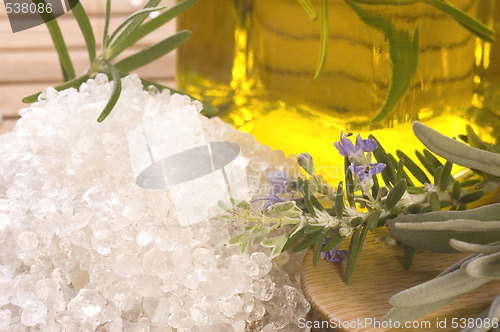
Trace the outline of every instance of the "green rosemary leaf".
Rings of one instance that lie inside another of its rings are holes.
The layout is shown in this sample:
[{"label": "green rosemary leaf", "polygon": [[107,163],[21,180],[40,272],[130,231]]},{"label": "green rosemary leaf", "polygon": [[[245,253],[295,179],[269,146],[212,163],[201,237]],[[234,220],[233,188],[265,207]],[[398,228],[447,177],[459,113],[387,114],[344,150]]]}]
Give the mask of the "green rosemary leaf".
[{"label": "green rosemary leaf", "polygon": [[410,268],[414,257],[415,249],[411,247],[405,245],[404,248],[404,266],[406,270],[409,270]]},{"label": "green rosemary leaf", "polygon": [[89,58],[91,65],[95,61],[96,57],[96,45],[95,36],[89,18],[80,1],[74,0],[70,0],[70,7],[72,8],[72,12],[79,26],[85,40],[86,45],[89,56]]},{"label": "green rosemary leaf", "polygon": [[385,203],[385,207],[389,210],[393,208],[399,201],[403,195],[406,191],[407,186],[406,181],[405,179],[401,179],[388,194],[387,199]]},{"label": "green rosemary leaf", "polygon": [[322,226],[309,226],[305,228],[304,229],[304,233],[307,234],[313,234],[318,232],[319,231],[323,230],[325,228]]},{"label": "green rosemary leaf", "polygon": [[311,195],[310,198],[311,198],[311,202],[316,209],[321,211],[325,211],[324,207],[321,204],[317,198],[313,195]]},{"label": "green rosemary leaf", "polygon": [[478,148],[484,150],[489,150],[489,148],[490,144],[488,144],[482,141],[476,134],[472,128],[468,124],[466,127],[467,139],[466,143],[467,143],[473,147]]},{"label": "green rosemary leaf", "polygon": [[407,187],[407,192],[411,194],[426,194],[427,192],[424,188],[418,187]]},{"label": "green rosemary leaf", "polygon": [[439,190],[441,191],[445,191],[453,180],[453,176],[451,174],[452,167],[452,163],[448,161],[447,160],[444,166],[440,181],[439,182]]},{"label": "green rosemary leaf", "polygon": [[364,221],[362,217],[360,216],[353,218],[350,222],[352,227],[355,228],[362,224],[363,224]]},{"label": "green rosemary leaf", "polygon": [[[144,88],[146,89],[150,86],[154,86],[155,87],[159,90],[167,89],[171,91],[172,93],[176,93],[186,95],[190,97],[191,99],[195,100],[195,98],[190,95],[180,91],[173,89],[152,81],[145,79],[141,78],[141,82],[142,82]],[[211,116],[216,115],[219,111],[219,109],[207,103],[202,103],[203,105],[202,113],[207,116]]]},{"label": "green rosemary leaf", "polygon": [[330,227],[326,227],[320,234],[316,239],[313,250],[313,266],[315,267],[319,264],[320,254],[322,250],[323,244],[324,239],[330,235],[333,231],[334,230]]},{"label": "green rosemary leaf", "polygon": [[388,157],[391,161],[392,164],[396,171],[396,177],[395,181],[397,182],[401,180],[402,178],[402,173],[404,165],[404,160],[400,159],[400,161],[399,163],[391,153],[388,153]]},{"label": "green rosemary leaf", "polygon": [[[415,186],[413,182],[404,169],[405,163],[405,159],[400,159],[397,170],[397,181],[398,181],[402,178],[406,179],[406,182],[408,186],[413,187]],[[389,154],[392,159],[397,160],[390,154]]]},{"label": "green rosemary leaf", "polygon": [[468,139],[469,140],[467,136],[468,135],[459,134],[458,137],[459,138],[466,143],[468,143]]},{"label": "green rosemary leaf", "polygon": [[118,37],[112,45],[111,44],[108,51],[106,54],[107,59],[112,59],[114,58],[126,49],[147,35],[165,24],[186,10],[199,1],[200,0],[184,0],[160,14],[159,16],[143,24],[130,33],[130,35],[123,39]]},{"label": "green rosemary leaf", "polygon": [[[115,56],[110,56],[113,49],[115,45],[120,45],[126,42],[130,36],[142,23],[147,17],[149,13],[150,8],[155,8],[161,0],[151,0],[144,6],[143,10],[142,10],[133,14],[128,18],[122,24],[126,25],[125,29],[115,40],[115,36],[121,28],[120,25],[115,31],[110,39],[111,47],[104,49],[104,57],[111,59]],[[130,21],[128,25],[126,23],[130,18]],[[128,47],[121,50],[120,53]],[[131,46],[132,44],[128,45]],[[119,53],[115,54],[118,55]]]},{"label": "green rosemary leaf", "polygon": [[373,185],[371,189],[372,195],[373,197],[377,197],[378,193],[380,189],[380,186],[379,181],[377,176],[374,176],[372,177],[373,181]]},{"label": "green rosemary leaf", "polygon": [[417,214],[421,213],[424,207],[423,205],[418,203],[415,203],[408,206],[407,210],[409,214]]},{"label": "green rosemary leaf", "polygon": [[417,28],[414,32],[412,37],[407,30],[397,30],[390,20],[382,15],[369,13],[358,6],[351,0],[345,0],[351,6],[362,20],[368,25],[382,32],[389,46],[389,53],[391,61],[392,71],[391,80],[387,97],[378,114],[372,119],[372,123],[378,122],[386,118],[397,104],[401,98],[405,95],[409,87],[411,81],[416,74],[418,60],[419,34]]},{"label": "green rosemary leaf", "polygon": [[321,234],[321,231],[319,229],[318,231],[312,234],[309,234],[304,237],[302,241],[293,248],[293,252],[299,252],[308,248],[313,245],[314,245],[315,242],[317,237]]},{"label": "green rosemary leaf", "polygon": [[310,189],[310,184],[308,179],[307,179],[303,181],[302,191],[301,189],[301,191],[304,197],[304,200],[309,213],[314,217],[317,217],[311,198],[312,195]]},{"label": "green rosemary leaf", "polygon": [[283,253],[285,251],[300,240],[306,236],[305,229],[303,228],[298,231],[290,237],[288,239],[282,250]]},{"label": "green rosemary leaf", "polygon": [[462,187],[459,181],[454,181],[453,184],[451,194],[452,199],[459,199],[459,198],[461,194],[461,187]]},{"label": "green rosemary leaf", "polygon": [[349,157],[344,157],[345,182],[346,184],[345,190],[347,199],[348,202],[350,207],[354,207],[355,206],[354,195],[354,184],[352,172],[349,167],[350,166],[350,162],[348,158]]},{"label": "green rosemary leaf", "polygon": [[335,207],[336,215],[338,218],[342,218],[343,213],[345,208],[344,197],[343,182],[339,182],[336,195],[335,203]]},{"label": "green rosemary leaf", "polygon": [[320,47],[319,56],[315,73],[314,78],[318,79],[323,71],[324,65],[325,65],[328,52],[329,35],[328,4],[328,0],[321,0],[321,12],[320,27],[321,25],[320,34]]},{"label": "green rosemary leaf", "polygon": [[473,202],[483,197],[485,193],[484,190],[477,190],[466,194],[459,198],[460,203],[465,204]]},{"label": "green rosemary leaf", "polygon": [[425,149],[423,151],[424,155],[434,167],[434,169],[440,166],[444,166],[443,165],[429,150]]},{"label": "green rosemary leaf", "polygon": [[356,258],[358,257],[361,252],[366,236],[369,229],[368,225],[366,224],[362,226],[362,229],[360,237],[356,250]]},{"label": "green rosemary leaf", "polygon": [[[433,165],[427,160],[421,152],[417,151],[415,151],[415,153],[417,157],[426,170],[431,174],[434,174],[435,169]],[[429,182],[430,184],[430,181]]]},{"label": "green rosemary leaf", "polygon": [[422,169],[409,157],[403,152],[397,149],[396,153],[399,158],[405,160],[405,166],[409,171],[419,182],[423,184],[430,183],[430,181]]},{"label": "green rosemary leaf", "polygon": [[108,46],[109,40],[109,36],[108,32],[109,30],[109,26],[111,11],[111,0],[106,0],[106,4],[105,21],[104,29],[103,34],[103,42],[102,40],[103,47],[102,45],[103,50],[106,50]]},{"label": "green rosemary leaf", "polygon": [[429,201],[431,209],[431,211],[440,211],[441,209],[440,203],[439,196],[437,192],[432,192],[430,196]]},{"label": "green rosemary leaf", "polygon": [[360,227],[356,228],[351,237],[346,267],[345,278],[345,283],[348,284],[351,280],[355,264],[355,262],[357,258],[357,250],[359,243],[360,239],[359,236],[361,230]]},{"label": "green rosemary leaf", "polygon": [[[86,82],[90,77],[86,74],[75,78],[60,85],[54,87],[57,91],[61,91],[70,88],[75,88],[79,87],[82,83]],[[22,100],[23,103],[33,103],[37,101],[39,96],[42,92],[37,92],[37,93],[24,97]]]},{"label": "green rosemary leaf", "polygon": [[447,1],[443,0],[353,0],[357,2],[374,5],[406,5],[421,2],[427,3],[444,12],[453,18],[467,29],[479,37],[486,41],[493,42],[495,39],[495,32],[482,23],[455,7]]},{"label": "green rosemary leaf", "polygon": [[425,2],[444,12],[455,19],[459,23],[474,34],[480,38],[488,42],[492,42],[495,41],[495,32],[489,28],[481,22],[468,15],[454,6],[454,5],[449,2],[445,0],[422,0]]},{"label": "green rosemary leaf", "polygon": [[397,182],[395,181],[396,177],[396,172],[394,167],[390,159],[380,143],[373,135],[369,135],[369,139],[374,139],[377,143],[377,148],[372,152],[376,159],[380,163],[384,163],[386,166],[381,174],[385,184],[389,187]]},{"label": "green rosemary leaf", "polygon": [[100,115],[97,120],[98,122],[102,122],[110,113],[116,104],[120,96],[122,87],[121,82],[121,78],[119,74],[115,68],[108,60],[104,59],[105,62],[111,74],[113,82],[113,90],[110,98],[104,109]]},{"label": "green rosemary leaf", "polygon": [[[114,41],[120,31],[126,27],[128,28],[123,33],[124,38],[129,35],[134,30],[145,20],[150,13],[164,9],[166,6],[148,8],[147,4],[146,7],[140,10],[135,12],[125,19],[115,30],[110,37],[110,44]],[[160,2],[160,0],[153,1],[156,4]]]},{"label": "green rosemary leaf", "polygon": [[[63,73],[63,77],[64,81],[68,81],[75,78],[75,73],[73,65],[71,60],[69,54],[67,47],[58,24],[52,13],[50,13],[43,11],[39,14],[44,21],[50,34],[56,50],[58,54],[60,65]],[[37,4],[46,4],[45,0],[33,0],[33,3]]]},{"label": "green rosemary leaf", "polygon": [[485,142],[480,139],[476,134],[474,131],[471,126],[467,125],[466,127],[467,137],[466,143],[468,143],[473,147],[488,151],[494,152],[496,153],[500,153],[500,147],[494,144]]},{"label": "green rosemary leaf", "polygon": [[464,188],[474,186],[480,182],[480,180],[478,179],[473,179],[471,180],[467,180],[460,182],[461,186]]},{"label": "green rosemary leaf", "polygon": [[323,251],[328,252],[342,242],[342,241],[345,237],[337,233],[336,233],[332,236],[331,236],[329,240],[326,244],[323,249]]},{"label": "green rosemary leaf", "polygon": [[308,174],[313,177],[314,177],[315,171],[314,165],[314,161],[311,155],[307,153],[302,153],[297,156],[297,162],[302,169]]},{"label": "green rosemary leaf", "polygon": [[316,10],[310,0],[298,0],[298,1],[302,7],[303,7],[310,19],[314,21],[316,20],[318,15]]},{"label": "green rosemary leaf", "polygon": [[382,212],[381,210],[377,210],[370,213],[370,214],[367,219],[367,223],[368,227],[371,232],[374,232],[378,225],[379,219]]},{"label": "green rosemary leaf", "polygon": [[441,180],[441,178],[443,174],[443,166],[439,166],[435,169],[434,176],[434,184],[437,188],[438,187]]},{"label": "green rosemary leaf", "polygon": [[115,66],[118,70],[126,72],[130,72],[151,62],[159,58],[173,50],[185,42],[191,36],[191,32],[187,30],[183,30],[165,39],[160,42],[153,45],[130,56],[118,62]]}]

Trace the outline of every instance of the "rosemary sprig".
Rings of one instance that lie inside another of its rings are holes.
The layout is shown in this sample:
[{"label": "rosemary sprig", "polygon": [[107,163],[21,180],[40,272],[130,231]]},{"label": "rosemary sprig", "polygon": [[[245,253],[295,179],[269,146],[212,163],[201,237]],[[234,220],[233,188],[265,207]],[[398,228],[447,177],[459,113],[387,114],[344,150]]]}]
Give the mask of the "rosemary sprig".
[{"label": "rosemary sprig", "polygon": [[[113,91],[108,102],[98,118],[98,122],[103,121],[108,116],[118,100],[121,92],[121,78],[128,75],[132,71],[145,65],[167,54],[185,42],[190,36],[190,31],[182,31],[175,34],[118,62],[111,61],[133,44],[168,22],[178,15],[197,3],[198,0],[184,0],[162,13],[157,17],[144,23],[148,15],[152,12],[163,10],[165,6],[157,7],[161,0],[150,0],[143,9],[132,14],[110,34],[109,29],[109,24],[111,12],[111,1],[107,0],[106,4],[105,25],[102,40],[102,55],[96,56],[96,45],[94,33],[87,14],[81,3],[75,0],[70,0],[74,16],[84,37],[89,57],[90,65],[88,70],[80,76],[75,77],[73,66],[62,34],[58,24],[51,14],[44,13],[40,14],[47,26],[55,45],[63,73],[64,83],[55,87],[58,91],[73,87],[77,88],[89,78],[93,78],[99,73],[103,73],[109,76],[114,83]],[[204,114],[211,115],[217,113],[217,109],[204,103]],[[36,102],[40,92],[23,98],[24,103]],[[167,88],[159,84],[154,84],[158,88]],[[36,3],[45,3],[44,0],[35,0]],[[143,79],[143,83],[148,82],[153,83]]]},{"label": "rosemary sprig", "polygon": [[[262,210],[248,202],[234,202],[225,205],[225,219],[245,226],[244,232],[235,236],[230,243],[241,245],[243,251],[247,249],[250,243],[261,243],[274,248],[273,255],[278,255],[277,249],[299,251],[313,247],[313,262],[316,266],[322,255],[333,255],[338,252],[336,248],[346,237],[350,241],[345,278],[346,283],[352,279],[356,261],[360,254],[367,234],[384,225],[387,221],[403,215],[413,215],[417,218],[424,218],[427,213],[444,209],[451,210],[464,210],[468,204],[481,198],[486,192],[481,188],[483,181],[492,181],[472,172],[459,179],[451,175],[452,165],[449,161],[443,164],[428,150],[416,155],[429,166],[424,170],[407,155],[399,151],[397,153],[399,160],[385,151],[379,142],[372,136],[368,139],[363,139],[358,135],[355,145],[348,139],[349,134],[341,136],[340,142],[335,142],[335,146],[344,157],[346,166],[345,179],[338,184],[336,188],[331,188],[320,176],[316,175],[312,157],[306,153],[299,155],[296,161],[308,176],[294,179],[288,178],[285,182],[276,184],[276,179],[287,178],[285,173],[277,171],[279,176],[272,172],[268,175],[274,188],[269,197],[260,200],[268,200]],[[404,254],[405,268],[410,268],[414,253],[412,242],[405,241]],[[394,245],[398,243],[391,234],[387,233],[379,239],[386,245]],[[382,178],[385,186],[380,186],[378,177]],[[415,177],[421,184],[413,181],[410,175]],[[407,232],[408,236],[404,238],[411,237],[411,232]],[[377,163],[371,161],[373,155]]]}]

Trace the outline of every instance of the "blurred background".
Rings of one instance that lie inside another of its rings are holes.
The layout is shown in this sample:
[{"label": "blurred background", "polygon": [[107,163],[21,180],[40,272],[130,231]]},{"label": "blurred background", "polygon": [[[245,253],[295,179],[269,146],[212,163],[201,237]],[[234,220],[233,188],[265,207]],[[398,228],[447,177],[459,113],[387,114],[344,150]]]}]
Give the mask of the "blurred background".
[{"label": "blurred background", "polygon": [[[62,83],[62,75],[58,61],[58,57],[47,29],[44,25],[15,33],[11,29],[3,1],[0,5],[0,110],[3,118],[0,124],[0,135],[13,129],[18,116],[19,110],[28,105],[22,103],[22,98],[49,87]],[[88,57],[83,37],[71,12],[57,18],[74,64],[76,75],[80,74],[89,66]],[[164,57],[136,71],[144,78],[156,81],[170,87],[174,87],[175,59],[175,50]],[[90,17],[96,39],[99,55],[104,22],[105,0],[80,0]],[[128,15],[142,7],[144,0],[116,0],[112,2],[111,12],[110,31],[114,30]],[[175,32],[175,19],[156,31],[150,36],[146,37],[121,55],[122,58],[133,53],[139,49],[152,44]],[[175,4],[175,0],[164,0],[161,4],[169,7]]]}]

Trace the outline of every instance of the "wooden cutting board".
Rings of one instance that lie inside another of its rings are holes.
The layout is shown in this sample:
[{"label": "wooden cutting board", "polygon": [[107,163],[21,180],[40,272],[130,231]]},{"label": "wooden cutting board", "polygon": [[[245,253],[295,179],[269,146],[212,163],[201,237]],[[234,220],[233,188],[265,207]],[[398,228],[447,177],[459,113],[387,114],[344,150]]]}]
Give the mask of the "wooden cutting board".
[{"label": "wooden cutting board", "polygon": [[[341,264],[329,263],[322,259],[315,269],[312,264],[312,251],[307,252],[302,266],[301,277],[302,288],[306,297],[316,311],[327,321],[339,320],[345,324],[351,324],[346,328],[338,328],[334,331],[446,331],[461,330],[452,325],[453,318],[456,323],[461,324],[468,318],[474,318],[480,313],[487,308],[493,299],[500,294],[500,281],[492,281],[484,285],[473,293],[467,293],[438,310],[421,318],[419,323],[415,322],[412,324],[420,324],[420,328],[376,328],[368,319],[381,321],[382,317],[391,307],[388,301],[390,297],[398,292],[431,279],[453,263],[468,255],[466,254],[441,254],[416,250],[411,270],[405,270],[403,264],[403,252],[402,247],[382,248],[381,244],[374,241],[376,237],[385,233],[382,229],[373,234],[368,236],[363,249],[357,261],[353,277],[349,285],[344,284],[345,263]],[[423,324],[428,324],[425,329]]]}]

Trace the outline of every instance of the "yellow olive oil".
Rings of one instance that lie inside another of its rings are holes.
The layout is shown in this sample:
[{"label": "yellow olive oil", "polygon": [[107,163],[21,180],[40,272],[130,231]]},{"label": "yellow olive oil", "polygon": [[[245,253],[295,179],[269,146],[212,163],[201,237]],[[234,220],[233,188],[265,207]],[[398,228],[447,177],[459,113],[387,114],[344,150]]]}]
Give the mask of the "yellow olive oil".
[{"label": "yellow olive oil", "polygon": [[[314,80],[320,45],[320,21],[311,21],[297,0],[202,0],[178,19],[179,28],[193,30],[192,38],[178,50],[177,78],[178,88],[220,108],[220,116],[241,130],[251,133],[261,143],[284,151],[288,154],[311,153],[319,172],[329,180],[342,180],[343,161],[333,146],[342,131],[360,132],[364,138],[372,133],[391,154],[399,149],[412,156],[414,150],[423,148],[411,131],[411,122],[418,120],[451,137],[465,133],[465,127],[468,123],[485,138],[492,139],[498,128],[498,116],[482,108],[485,73],[490,65],[490,44],[479,39],[446,14],[425,3],[406,5],[379,5],[357,4],[366,13],[385,16],[398,30],[404,31],[419,42],[417,72],[408,90],[386,119],[377,123],[371,121],[385,102],[393,75],[388,43],[382,32],[366,24],[345,0],[330,0],[328,11],[329,26],[328,55],[322,75]],[[453,0],[453,5],[492,27],[495,0]],[[314,0],[313,4],[319,10],[319,0]]]}]

